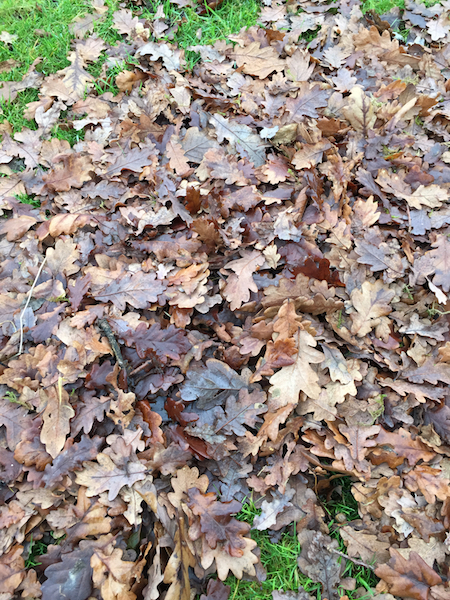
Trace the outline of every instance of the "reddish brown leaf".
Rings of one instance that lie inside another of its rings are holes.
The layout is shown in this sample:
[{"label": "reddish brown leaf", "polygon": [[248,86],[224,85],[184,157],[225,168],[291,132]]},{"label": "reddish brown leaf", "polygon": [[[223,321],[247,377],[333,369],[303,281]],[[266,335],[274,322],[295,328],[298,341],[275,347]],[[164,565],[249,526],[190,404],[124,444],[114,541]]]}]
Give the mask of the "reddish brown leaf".
[{"label": "reddish brown leaf", "polygon": [[394,594],[402,598],[413,598],[416,600],[428,600],[430,587],[441,583],[443,579],[415,552],[411,552],[409,561],[402,557],[399,552],[390,548],[391,558],[388,564],[379,566],[374,573],[388,584],[390,593]]}]

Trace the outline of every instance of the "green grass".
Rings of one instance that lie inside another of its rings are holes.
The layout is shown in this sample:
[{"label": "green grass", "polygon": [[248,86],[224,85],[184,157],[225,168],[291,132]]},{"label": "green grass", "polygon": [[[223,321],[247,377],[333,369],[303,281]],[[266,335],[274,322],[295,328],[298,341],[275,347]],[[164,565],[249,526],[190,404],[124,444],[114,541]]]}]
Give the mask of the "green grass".
[{"label": "green grass", "polygon": [[57,545],[64,539],[65,535],[59,538],[54,537],[53,531],[48,534],[45,534],[46,538],[45,537],[40,540],[36,541],[33,539],[33,535],[31,535],[28,551],[28,555],[25,561],[25,569],[30,569],[40,565],[39,557],[47,552],[47,549],[50,544]]},{"label": "green grass", "polygon": [[[400,10],[405,8],[405,4],[404,0],[366,0],[362,2],[362,11],[366,12],[369,10],[373,10],[379,14],[383,14],[387,13],[395,7],[399,6]],[[428,7],[438,4],[440,0],[419,0],[418,3],[423,4]]]},{"label": "green grass", "polygon": [[11,102],[0,100],[0,122],[6,121],[10,123],[14,133],[20,131],[25,127],[35,131],[38,127],[34,120],[28,120],[24,118],[24,111],[28,103],[38,100],[38,92],[34,89],[28,89],[19,93],[15,101]]},{"label": "green grass", "polygon": [[[339,534],[340,527],[360,518],[358,511],[358,505],[351,491],[352,483],[350,477],[342,477],[334,480],[333,483],[335,491],[329,500],[323,500],[322,505],[329,519],[328,526],[330,530],[330,536],[339,542],[339,551],[346,553],[346,547],[342,539]],[[368,591],[377,585],[378,579],[371,570],[348,561],[342,577],[353,577],[356,581],[356,588],[364,588]],[[342,524],[335,516],[345,515],[347,521]],[[361,598],[370,598],[373,593],[369,593]],[[348,597],[352,599],[352,592],[347,592]]]},{"label": "green grass", "polygon": [[[168,0],[161,2],[157,0],[150,0],[146,3],[146,7],[141,16],[152,21],[160,4],[162,4],[166,17],[165,21],[170,25],[179,24],[173,40],[167,40],[178,44],[182,48],[186,49],[190,46],[214,44],[217,40],[226,38],[231,34],[237,33],[243,27],[249,27],[255,25],[261,9],[261,2],[257,0],[226,0],[215,10],[209,9],[205,3],[206,14],[200,15],[191,7],[179,7]],[[199,54],[187,50],[186,57],[188,68],[193,66],[199,60]]]},{"label": "green grass", "polygon": [[55,138],[68,141],[70,144],[72,146],[78,142],[84,140],[84,136],[85,134],[84,130],[76,130],[72,128],[66,128],[64,123],[60,124],[56,124],[51,131],[53,139]]},{"label": "green grass", "polygon": [[[16,40],[10,44],[0,43],[0,62],[9,59],[16,59],[20,64],[9,72],[0,73],[0,80],[12,80],[16,81],[21,79],[35,59],[42,58],[42,62],[37,66],[37,70],[47,75],[55,72],[66,67],[70,64],[67,57],[71,49],[71,43],[73,36],[69,30],[69,25],[78,17],[82,17],[89,11],[90,3],[86,0],[40,0],[38,4],[33,0],[2,0],[0,4],[0,18],[1,28],[11,34],[18,36]],[[117,0],[105,0],[110,9],[103,21],[98,21],[94,26],[94,31],[108,43],[113,43],[121,38],[116,30],[112,29],[112,15],[119,5]]]},{"label": "green grass", "polygon": [[[296,591],[301,586],[310,594],[314,595],[320,600],[321,596],[321,585],[314,582],[298,570],[297,562],[301,549],[295,531],[284,533],[279,542],[273,544],[270,540],[270,533],[266,531],[260,532],[255,530],[251,531],[251,537],[257,542],[261,552],[261,561],[267,572],[267,578],[265,582],[261,583],[253,581],[239,581],[233,576],[228,577],[224,584],[231,586],[230,598],[234,600],[265,600],[271,598],[272,590]],[[340,521],[336,519],[336,515],[344,514],[348,522],[359,518],[356,501],[351,492],[351,481],[349,477],[335,479],[333,483],[335,490],[330,500],[322,499],[322,505],[326,513],[331,537],[337,540],[339,544],[339,551],[346,553],[346,547],[339,534]],[[341,590],[342,594],[347,594],[350,599],[357,597],[361,600],[369,600],[373,595],[371,588],[375,587],[378,580],[370,569],[355,564],[348,560],[341,578],[353,577],[356,581],[356,590],[366,589],[368,593],[364,594]],[[250,499],[242,508],[236,518],[251,524],[255,516],[261,512]]]},{"label": "green grass", "polygon": [[367,0],[364,2],[362,2],[362,11],[366,12],[369,10],[373,10],[380,14],[384,14],[389,12],[393,8],[397,6],[404,10],[405,4],[404,0]]},{"label": "green grass", "polygon": [[31,196],[30,196],[26,194],[18,194],[14,197],[21,203],[24,204],[28,204],[34,207],[35,208],[39,208],[40,206],[40,201]]},{"label": "green grass", "polygon": [[42,0],[39,4],[41,10],[36,9],[36,2],[32,0],[2,0],[0,8],[0,21],[4,30],[19,37],[9,45],[0,42],[0,62],[11,58],[17,60],[21,63],[11,71],[0,74],[0,80],[20,80],[34,60],[38,58],[44,59],[38,67],[45,74],[52,73],[69,65],[67,56],[70,51],[70,44],[72,37],[67,26],[77,17],[87,13],[88,3],[81,0],[61,0],[56,3],[51,0]]},{"label": "green grass", "polygon": [[[295,533],[284,533],[278,543],[271,543],[268,531],[260,532],[254,529],[250,535],[257,543],[261,551],[261,561],[267,573],[267,578],[265,582],[237,580],[234,576],[229,576],[224,583],[231,588],[230,598],[234,600],[264,600],[272,597],[272,591],[283,590],[297,590],[301,585],[309,593],[320,596],[320,584],[313,582],[298,570],[297,563],[301,548],[296,537]],[[236,518],[246,522],[251,525],[255,516],[262,512],[256,507],[252,500],[245,503]]]}]

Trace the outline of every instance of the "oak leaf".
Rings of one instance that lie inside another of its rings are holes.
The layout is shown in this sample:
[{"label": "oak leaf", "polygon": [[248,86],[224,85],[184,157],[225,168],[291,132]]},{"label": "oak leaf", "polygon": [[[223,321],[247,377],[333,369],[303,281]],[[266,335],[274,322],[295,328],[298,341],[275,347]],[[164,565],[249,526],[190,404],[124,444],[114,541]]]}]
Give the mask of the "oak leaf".
[{"label": "oak leaf", "polygon": [[443,502],[450,497],[450,480],[442,475],[441,469],[436,469],[423,464],[419,464],[405,475],[405,485],[410,491],[415,492],[420,490],[429,504],[434,504],[437,498]]},{"label": "oak leaf", "polygon": [[272,399],[276,399],[280,406],[284,406],[288,404],[297,405],[299,401],[299,395],[301,391],[311,398],[316,399],[320,396],[321,389],[318,383],[319,378],[316,372],[311,366],[311,364],[321,363],[324,358],[323,353],[315,349],[317,342],[306,330],[299,330],[295,336],[297,343],[298,351],[296,359],[293,365],[283,367],[269,379],[271,385],[270,394]]},{"label": "oak leaf", "polygon": [[64,446],[66,438],[70,431],[70,419],[76,414],[69,402],[69,393],[62,387],[61,378],[57,386],[53,386],[41,391],[43,404],[45,407],[43,414],[43,424],[40,437],[41,441],[45,446],[48,453],[54,458],[59,455]]},{"label": "oak leaf", "polygon": [[52,487],[71,471],[82,469],[82,462],[95,459],[100,449],[102,442],[100,437],[96,436],[89,438],[86,436],[82,436],[80,442],[74,444],[66,449],[56,457],[51,464],[47,464],[44,472],[43,481],[47,486]]},{"label": "oak leaf", "polygon": [[240,548],[241,552],[241,556],[231,556],[228,551],[224,548],[222,544],[218,544],[214,549],[205,544],[202,549],[200,561],[203,568],[207,569],[215,562],[218,577],[222,582],[227,578],[230,570],[237,579],[242,579],[244,575],[248,575],[252,577],[256,576],[256,571],[255,566],[258,562],[258,557],[252,552],[258,544],[253,540],[246,537],[243,540],[243,546]]},{"label": "oak leaf", "polygon": [[219,145],[215,140],[207,135],[205,131],[200,131],[197,126],[188,128],[184,137],[181,143],[185,156],[187,160],[198,164],[202,162],[203,158],[207,151],[213,148],[218,149]]},{"label": "oak leaf", "polygon": [[399,249],[384,242],[376,246],[369,242],[365,241],[356,241],[355,246],[355,250],[359,256],[358,261],[360,263],[369,265],[373,272],[388,270],[388,275],[392,277],[396,278],[402,275],[405,267],[399,254]]},{"label": "oak leaf", "polygon": [[230,262],[225,265],[224,269],[235,271],[234,274],[228,276],[227,283],[223,290],[224,297],[230,302],[230,309],[235,310],[250,299],[250,292],[257,292],[258,288],[254,281],[252,276],[255,271],[265,263],[265,257],[258,251],[254,250],[251,252],[244,252],[242,258]]},{"label": "oak leaf", "polygon": [[184,151],[182,147],[177,139],[177,136],[172,136],[170,140],[168,141],[166,149],[166,153],[169,159],[170,168],[174,169],[176,174],[182,177],[188,173],[190,167],[186,159]]},{"label": "oak leaf", "polygon": [[388,564],[382,565],[375,570],[375,574],[388,584],[391,593],[402,598],[412,598],[416,600],[428,600],[430,588],[443,582],[441,578],[416,552],[411,552],[409,559],[405,559],[397,550],[390,548],[391,559]]},{"label": "oak leaf", "polygon": [[65,241],[58,239],[54,248],[48,248],[46,254],[48,267],[50,267],[54,275],[56,276],[60,273],[69,276],[79,271],[80,267],[74,264],[79,258],[80,254],[75,243]]},{"label": "oak leaf", "polygon": [[425,424],[432,424],[435,431],[442,439],[446,444],[450,443],[450,405],[444,404],[436,410],[426,409],[424,418]]},{"label": "oak leaf", "polygon": [[323,153],[331,147],[329,140],[320,140],[314,144],[303,144],[301,149],[295,153],[291,161],[293,165],[297,170],[308,169],[316,165],[322,161]]},{"label": "oak leaf", "polygon": [[83,60],[87,62],[93,62],[97,60],[102,52],[106,49],[105,43],[103,39],[94,34],[89,37],[83,41],[77,42],[76,47]]},{"label": "oak leaf", "polygon": [[285,67],[285,62],[279,56],[274,47],[268,46],[261,48],[259,42],[255,41],[243,47],[236,46],[230,55],[236,62],[238,67],[243,67],[243,72],[264,79],[274,71],[282,71]]},{"label": "oak leaf", "polygon": [[218,141],[221,142],[225,139],[229,141],[231,145],[241,156],[245,156],[253,163],[256,168],[264,164],[266,156],[265,149],[267,145],[249,126],[240,123],[234,120],[230,120],[217,113],[209,116],[209,121],[215,129]]},{"label": "oak leaf", "polygon": [[321,90],[320,86],[316,85],[311,86],[309,83],[301,82],[296,99],[290,98],[286,101],[286,109],[290,115],[290,119],[295,123],[301,123],[304,116],[315,118],[319,116],[317,109],[327,105],[328,93],[326,90]]},{"label": "oak leaf", "polygon": [[25,576],[24,569],[24,560],[21,555],[23,552],[23,546],[19,545],[15,545],[11,550],[0,557],[0,585],[4,595],[7,597],[12,597],[14,593],[19,586]]},{"label": "oak leaf", "polygon": [[408,536],[408,548],[401,548],[397,550],[405,559],[409,559],[412,551],[413,552],[417,553],[432,569],[436,561],[438,565],[446,562],[446,548],[445,544],[435,537],[431,537],[428,541],[412,536]]},{"label": "oak leaf", "polygon": [[347,99],[347,104],[342,110],[343,115],[356,131],[363,133],[366,136],[368,132],[373,126],[376,120],[376,116],[372,104],[371,99],[365,94],[363,89],[359,86],[353,86]]},{"label": "oak leaf", "polygon": [[184,60],[184,52],[181,50],[172,50],[168,44],[162,43],[158,44],[154,42],[149,42],[140,47],[136,53],[136,56],[141,56],[150,55],[151,60],[155,61],[162,57],[164,66],[170,71],[179,71]]},{"label": "oak leaf", "polygon": [[215,493],[202,493],[196,486],[187,491],[189,499],[188,504],[194,515],[199,516],[199,522],[195,522],[190,526],[189,533],[189,537],[194,541],[200,538],[203,533],[205,539],[210,548],[214,549],[220,541],[224,544],[224,548],[231,556],[239,558],[243,555],[243,550],[246,545],[243,536],[250,531],[250,526],[246,523],[234,519],[232,515],[238,513],[242,505],[235,500],[227,502],[221,502],[217,501]]},{"label": "oak leaf", "polygon": [[322,595],[330,600],[338,600],[337,588],[344,565],[339,563],[337,555],[331,552],[338,547],[338,542],[320,532],[305,529],[297,535],[301,548],[301,553],[298,559],[298,564],[300,571],[316,582],[320,582],[323,586]]},{"label": "oak leaf", "polygon": [[441,206],[443,202],[446,202],[448,198],[447,190],[435,184],[427,186],[421,185],[410,195],[405,194],[403,196],[411,207],[420,210],[424,207],[433,208],[437,208]]},{"label": "oak leaf", "polygon": [[411,466],[416,464],[420,460],[427,462],[433,458],[434,452],[423,442],[419,438],[413,439],[411,433],[405,429],[401,428],[394,432],[390,432],[382,428],[375,439],[376,445],[381,446],[387,445],[392,446],[395,455],[406,458]]},{"label": "oak leaf", "polygon": [[32,418],[27,408],[11,402],[6,397],[0,398],[0,425],[4,425],[6,428],[6,440],[11,451],[14,451],[19,443],[26,437],[25,433],[30,427],[32,422]]},{"label": "oak leaf", "polygon": [[62,163],[43,175],[44,187],[45,191],[55,192],[68,191],[72,188],[81,188],[83,184],[91,179],[90,171],[92,170],[92,165],[89,159],[85,156],[73,154],[63,155],[53,161]]},{"label": "oak leaf", "polygon": [[191,346],[184,331],[171,325],[163,330],[157,322],[147,327],[145,323],[140,323],[134,331],[127,331],[126,344],[129,346],[135,346],[138,356],[142,359],[146,359],[156,357],[162,364],[166,364],[169,358],[176,360],[180,360],[182,355],[188,352]]},{"label": "oak leaf", "polygon": [[209,481],[206,474],[199,476],[199,471],[197,467],[189,468],[187,465],[176,471],[176,475],[171,478],[171,485],[174,491],[167,494],[168,499],[175,508],[180,508],[182,500],[186,503],[188,490],[194,487],[198,489],[203,493],[206,493],[209,485]]},{"label": "oak leaf", "polygon": [[59,72],[61,74],[65,74],[62,80],[70,94],[78,99],[83,97],[83,96],[88,88],[92,87],[94,79],[84,68],[85,64],[84,59],[76,47],[75,50],[69,55],[68,59],[72,64]]},{"label": "oak leaf", "polygon": [[67,598],[67,600],[84,600],[90,596],[92,589],[92,569],[90,564],[93,548],[84,546],[61,556],[61,562],[56,562],[45,569],[46,580],[42,585],[42,592],[44,597]]},{"label": "oak leaf", "polygon": [[346,544],[348,555],[352,557],[359,557],[364,561],[370,563],[375,559],[376,564],[388,562],[389,558],[389,541],[380,541],[376,535],[357,530],[350,526],[339,527],[340,535]]},{"label": "oak leaf", "polygon": [[443,235],[438,235],[435,242],[432,245],[434,249],[428,252],[427,256],[432,259],[432,263],[435,274],[433,281],[434,285],[441,287],[447,293],[450,289],[450,242],[447,236]]},{"label": "oak leaf", "polygon": [[103,600],[133,600],[136,596],[131,590],[136,580],[140,579],[143,568],[146,562],[146,558],[142,558],[135,561],[124,560],[125,551],[119,548],[113,548],[112,544],[99,548],[95,548],[91,559],[92,573],[92,580],[94,587],[98,589]]},{"label": "oak leaf", "polygon": [[130,487],[136,482],[145,478],[146,473],[146,469],[144,465],[138,461],[132,461],[124,462],[123,466],[117,466],[108,454],[100,453],[96,457],[97,462],[88,461],[84,463],[84,469],[76,474],[76,480],[79,484],[87,487],[87,496],[90,497],[98,495],[105,491],[108,491],[108,499],[111,501],[115,499],[122,487],[126,485]]},{"label": "oak leaf", "polygon": [[131,34],[136,28],[138,24],[139,20],[137,17],[133,17],[131,10],[126,9],[122,9],[113,13],[113,26],[120,34],[127,35]]},{"label": "oak leaf", "polygon": [[164,573],[164,583],[171,584],[166,595],[167,600],[190,600],[191,596],[191,589],[190,585],[189,568],[195,566],[196,561],[190,547],[184,518],[180,515],[174,537],[174,549],[167,563]]},{"label": "oak leaf", "polygon": [[363,337],[380,323],[380,318],[390,313],[393,309],[388,305],[395,295],[394,291],[389,289],[380,279],[373,283],[365,280],[360,289],[354,289],[350,295],[353,306],[357,312],[350,315],[352,322],[351,332],[359,337]]},{"label": "oak leaf", "polygon": [[70,32],[80,39],[84,37],[86,33],[89,33],[93,31],[95,16],[98,20],[98,15],[94,15],[89,13],[83,16],[78,16],[69,26]]},{"label": "oak leaf", "polygon": [[198,400],[200,409],[208,403],[213,400],[215,404],[220,404],[222,398],[228,397],[230,391],[238,391],[242,388],[247,386],[245,380],[226,364],[215,359],[209,359],[206,363],[206,370],[203,365],[197,368],[191,368],[187,373],[187,380],[181,389],[180,394],[182,399],[186,401]]},{"label": "oak leaf", "polygon": [[129,170],[135,172],[141,173],[145,166],[148,166],[152,164],[155,151],[153,147],[146,147],[142,148],[136,147],[125,151],[121,149],[117,153],[116,149],[107,153],[111,156],[109,161],[109,165],[104,173],[105,176],[112,177],[120,174],[124,170]]},{"label": "oak leaf", "polygon": [[125,272],[105,285],[97,281],[95,270],[92,274],[91,295],[101,302],[106,302],[110,301],[118,308],[123,311],[127,303],[136,308],[145,308],[158,301],[158,296],[164,292],[164,283],[156,279],[155,273],[146,273],[139,271],[136,273]]},{"label": "oak leaf", "polygon": [[314,64],[310,64],[311,57],[309,53],[299,48],[297,48],[293,55],[286,58],[286,63],[285,72],[288,78],[295,82],[307,81],[313,72],[314,70]]},{"label": "oak leaf", "polygon": [[347,459],[345,450],[342,456],[338,449],[335,450],[336,459],[343,458],[345,464],[347,469],[351,470],[352,466],[350,463],[353,461],[355,468],[361,471],[368,471],[368,466],[365,457],[370,449],[378,444],[375,439],[366,439],[377,434],[379,434],[381,427],[377,425],[367,427],[359,425],[353,426],[339,425],[338,429],[347,439],[350,444],[349,452],[351,461]]},{"label": "oak leaf", "polygon": [[363,29],[354,36],[355,45],[357,49],[362,49],[375,55],[379,56],[398,47],[398,42],[392,40],[388,30],[383,31],[381,35],[377,27],[371,25],[370,29]]}]

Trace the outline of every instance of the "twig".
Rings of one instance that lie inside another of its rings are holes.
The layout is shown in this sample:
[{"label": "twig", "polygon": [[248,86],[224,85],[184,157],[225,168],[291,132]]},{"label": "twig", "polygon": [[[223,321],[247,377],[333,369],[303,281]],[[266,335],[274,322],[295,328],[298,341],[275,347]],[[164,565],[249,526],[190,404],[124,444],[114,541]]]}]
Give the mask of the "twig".
[{"label": "twig", "polygon": [[32,293],[40,276],[47,259],[47,256],[45,256],[41,265],[34,280],[31,288],[28,294],[28,297],[25,306],[22,311],[20,315],[19,319],[20,339],[19,350],[16,356],[20,356],[22,352],[23,344],[23,318],[24,314],[27,309],[32,297]]},{"label": "twig", "polygon": [[127,370],[127,365],[125,361],[122,356],[121,352],[120,347],[112,330],[107,320],[103,318],[98,320],[97,323],[98,327],[107,338],[117,362],[121,369]]},{"label": "twig", "polygon": [[375,569],[374,567],[362,561],[360,561],[350,557],[344,553],[334,549],[331,549],[331,552],[345,558],[349,560],[355,564],[366,568],[371,570],[374,571]]}]

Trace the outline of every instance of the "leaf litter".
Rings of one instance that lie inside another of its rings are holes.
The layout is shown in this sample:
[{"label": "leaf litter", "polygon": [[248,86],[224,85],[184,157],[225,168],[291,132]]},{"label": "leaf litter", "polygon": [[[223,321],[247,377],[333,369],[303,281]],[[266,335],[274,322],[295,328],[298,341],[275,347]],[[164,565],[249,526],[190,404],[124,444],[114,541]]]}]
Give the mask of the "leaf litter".
[{"label": "leaf litter", "polygon": [[[409,1],[401,17],[408,33],[402,38],[392,28],[398,14],[363,17],[358,2],[324,5],[317,3],[267,3],[260,15],[264,28],[254,27],[200,49],[202,59],[190,72],[184,50],[152,37],[147,22],[123,7],[113,18],[123,41],[113,48],[89,32],[105,12],[102,0],[95,0],[93,16],[76,23],[69,67],[46,77],[32,64],[22,82],[3,82],[0,94],[11,101],[25,88],[37,88],[40,99],[27,105],[26,118],[35,118],[38,129],[14,134],[7,122],[1,124],[1,227],[0,576],[4,598],[146,599],[228,598],[227,575],[263,582],[265,575],[249,525],[235,518],[248,497],[263,507],[252,528],[277,534],[295,526],[302,547],[297,565],[332,600],[356,586],[348,577],[318,498],[319,489],[332,491],[330,473],[350,477],[360,516],[340,529],[348,560],[373,568],[380,583],[371,592],[379,597],[448,600],[450,552],[450,341],[449,150],[449,8],[446,3],[429,7]],[[133,69],[116,76],[117,93],[101,92],[88,68],[104,51],[107,67],[133,56]],[[24,569],[31,542],[50,530],[55,540],[32,568]],[[50,135],[53,125],[63,120],[85,136],[73,146]],[[280,589],[273,598],[310,597],[302,590],[286,594]],[[307,48],[300,35],[319,27]],[[164,11],[158,11],[158,28],[165,31]]]}]

